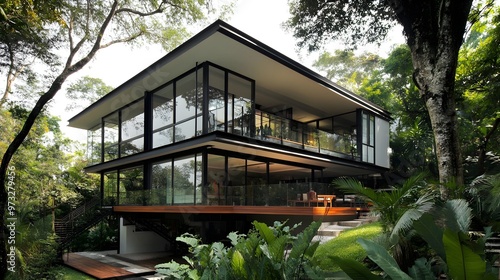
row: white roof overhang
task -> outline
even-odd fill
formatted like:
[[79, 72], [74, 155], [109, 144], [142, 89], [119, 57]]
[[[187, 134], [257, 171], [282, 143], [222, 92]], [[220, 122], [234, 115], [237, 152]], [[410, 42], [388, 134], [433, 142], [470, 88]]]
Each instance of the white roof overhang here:
[[[327, 79], [222, 21], [218, 20], [214, 23], [150, 66], [69, 120], [69, 126], [84, 129], [91, 129], [100, 123], [101, 118], [139, 98], [143, 97], [145, 92], [150, 91], [180, 75], [202, 62], [209, 61], [248, 77], [256, 81], [257, 103], [265, 103], [266, 107], [285, 103], [294, 104], [294, 119], [302, 121], [308, 121], [312, 118], [321, 118], [354, 111], [358, 108], [363, 108], [385, 118], [390, 119], [390, 114], [380, 107], [335, 84]], [[313, 111], [317, 115], [310, 115]]]

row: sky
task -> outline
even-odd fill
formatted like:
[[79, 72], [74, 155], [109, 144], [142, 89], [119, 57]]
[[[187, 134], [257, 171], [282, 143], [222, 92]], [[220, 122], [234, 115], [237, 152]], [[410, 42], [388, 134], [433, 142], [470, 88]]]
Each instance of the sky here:
[[[314, 70], [312, 64], [320, 53], [308, 53], [304, 51], [299, 51], [296, 46], [296, 41], [291, 32], [285, 31], [282, 25], [290, 16], [287, 0], [237, 0], [232, 16], [226, 21], [231, 25], [285, 55]], [[68, 79], [66, 85], [86, 75], [102, 79], [107, 84], [113, 87], [117, 87], [165, 55], [165, 51], [158, 46], [151, 46], [133, 49], [123, 46], [113, 46], [106, 49], [100, 50], [93, 61], [83, 69]], [[67, 127], [67, 121], [81, 110], [71, 111], [65, 111], [66, 102], [64, 88], [56, 96], [50, 110], [52, 114], [61, 117], [61, 128], [68, 138], [82, 142], [86, 142], [86, 131]], [[368, 46], [363, 49], [385, 56], [394, 44], [399, 44], [404, 42], [401, 31], [395, 30], [389, 37], [389, 41], [379, 46]], [[328, 46], [328, 50], [341, 47], [338, 43], [334, 42]], [[201, 30], [206, 26], [197, 26], [192, 28], [194, 34]]]

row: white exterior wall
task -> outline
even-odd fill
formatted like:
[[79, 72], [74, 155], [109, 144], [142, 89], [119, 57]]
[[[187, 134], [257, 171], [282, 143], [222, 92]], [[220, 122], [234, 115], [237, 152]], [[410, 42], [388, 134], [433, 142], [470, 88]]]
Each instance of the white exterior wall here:
[[389, 144], [390, 130], [390, 126], [389, 122], [381, 118], [375, 117], [375, 164], [386, 168], [390, 168], [390, 152]]
[[164, 251], [167, 243], [167, 241], [163, 238], [154, 232], [150, 231], [135, 231], [135, 225], [124, 225], [124, 219], [120, 217], [120, 226], [119, 230], [120, 234], [120, 254], [138, 253], [153, 252], [160, 252]]

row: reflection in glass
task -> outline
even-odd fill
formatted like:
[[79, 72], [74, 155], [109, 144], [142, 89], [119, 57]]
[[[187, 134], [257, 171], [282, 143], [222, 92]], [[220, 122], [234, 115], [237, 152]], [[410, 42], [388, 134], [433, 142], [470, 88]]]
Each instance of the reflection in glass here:
[[173, 103], [174, 105], [173, 96], [174, 96], [173, 89], [173, 84], [170, 84], [165, 87], [154, 93], [152, 98], [153, 110], [152, 114], [153, 120], [152, 126], [153, 128], [153, 148], [159, 147], [173, 143]]
[[103, 205], [116, 205], [117, 203], [117, 192], [118, 184], [117, 175], [117, 171], [111, 171], [113, 172], [104, 173], [103, 182]]
[[208, 154], [207, 181], [208, 186], [207, 193], [207, 203], [210, 205], [225, 205], [225, 157], [223, 156]]
[[104, 160], [107, 161], [119, 158], [118, 140], [119, 142], [119, 114], [120, 113], [116, 112], [104, 118]]
[[174, 188], [173, 197], [173, 204], [194, 204], [195, 177], [195, 156], [179, 159], [175, 159], [174, 162], [173, 184]]
[[152, 200], [156, 202], [155, 204], [160, 205], [172, 205], [172, 161], [168, 159], [168, 161], [152, 165], [151, 192], [152, 196]]
[[144, 191], [143, 180], [144, 175], [143, 172], [143, 166], [120, 170], [119, 191], [119, 200], [121, 205], [147, 205], [147, 203]]
[[225, 131], [225, 102], [224, 98], [225, 94], [225, 76], [224, 71], [214, 67], [210, 66], [209, 69], [209, 108], [208, 131], [211, 132], [216, 130], [221, 131]]
[[87, 131], [87, 158], [89, 162], [90, 165], [100, 163], [101, 161], [102, 133], [102, 129], [101, 124], [100, 124], [95, 127]]

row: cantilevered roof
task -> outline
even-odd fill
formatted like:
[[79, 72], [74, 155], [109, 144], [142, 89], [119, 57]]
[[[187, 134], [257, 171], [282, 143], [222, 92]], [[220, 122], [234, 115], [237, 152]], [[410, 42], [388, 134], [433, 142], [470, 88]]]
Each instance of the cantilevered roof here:
[[339, 86], [315, 72], [226, 23], [218, 20], [190, 39], [151, 65], [69, 120], [69, 126], [84, 129], [91, 129], [100, 123], [102, 117], [144, 96], [145, 91], [150, 91], [180, 75], [202, 62], [209, 61], [246, 76], [256, 81], [257, 104], [260, 98], [266, 99], [266, 107], [272, 106], [272, 102], [283, 105], [283, 100], [289, 102], [304, 99], [308, 102], [297, 102], [297, 112], [294, 104], [294, 118], [300, 120], [300, 107], [305, 112], [311, 108], [315, 110], [318, 118], [331, 116], [354, 111], [359, 107], [375, 113], [384, 118], [390, 118], [390, 114], [382, 108]]

